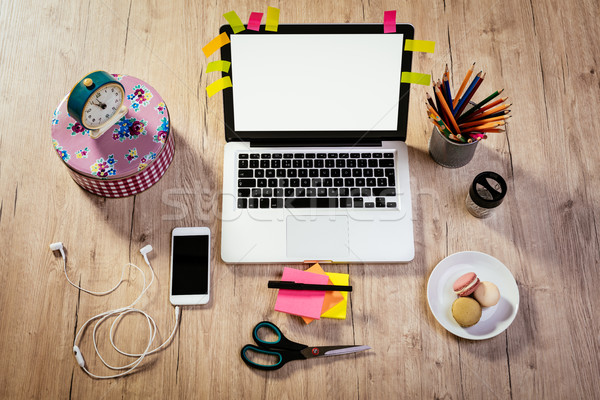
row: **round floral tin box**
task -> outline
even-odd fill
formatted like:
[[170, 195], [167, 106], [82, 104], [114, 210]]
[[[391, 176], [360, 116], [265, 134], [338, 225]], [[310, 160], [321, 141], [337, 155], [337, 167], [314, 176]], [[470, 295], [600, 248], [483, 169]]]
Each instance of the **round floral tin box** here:
[[90, 138], [89, 131], [67, 114], [67, 95], [54, 112], [52, 123], [52, 140], [55, 151], [65, 164], [75, 182], [89, 192], [106, 197], [122, 197], [137, 194], [149, 188], [161, 178], [172, 161], [174, 153], [174, 141], [170, 129], [168, 110], [162, 98], [150, 85], [132, 76], [112, 74], [125, 88], [126, 98], [123, 103], [129, 108], [128, 113], [116, 124], [97, 139]]

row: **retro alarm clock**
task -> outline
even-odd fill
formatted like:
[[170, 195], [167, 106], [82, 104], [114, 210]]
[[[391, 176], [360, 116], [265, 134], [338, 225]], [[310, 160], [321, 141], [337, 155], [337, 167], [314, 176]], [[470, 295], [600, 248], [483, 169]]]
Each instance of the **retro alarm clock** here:
[[110, 74], [104, 71], [96, 71], [89, 74], [82, 79], [74, 86], [69, 95], [67, 105], [68, 113], [78, 122], [84, 127], [90, 131], [90, 137], [94, 139], [98, 138], [109, 129], [125, 115], [127, 114], [128, 108], [124, 105], [125, 95], [125, 90], [122, 84]]
[[170, 127], [169, 111], [162, 97], [150, 84], [134, 76], [97, 71], [89, 74], [80, 80], [54, 111], [51, 124], [52, 142], [55, 152], [67, 168], [74, 181], [87, 191], [105, 197], [122, 197], [138, 194], [153, 186], [164, 175], [174, 156], [174, 139]]

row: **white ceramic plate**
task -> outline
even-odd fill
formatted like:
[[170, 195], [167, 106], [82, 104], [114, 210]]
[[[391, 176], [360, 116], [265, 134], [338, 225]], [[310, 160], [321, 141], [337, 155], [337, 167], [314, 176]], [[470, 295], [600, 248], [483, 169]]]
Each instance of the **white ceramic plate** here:
[[[428, 280], [427, 295], [429, 306], [434, 316], [441, 325], [450, 332], [460, 337], [473, 340], [481, 340], [493, 337], [501, 333], [508, 328], [517, 314], [519, 303], [519, 292], [515, 279], [507, 267], [497, 259], [484, 253], [472, 251], [454, 253], [442, 260], [433, 270]], [[483, 307], [482, 316], [479, 322], [473, 326], [466, 328], [461, 327], [453, 318], [451, 310], [452, 304], [457, 297], [452, 288], [454, 281], [467, 272], [475, 272], [481, 281], [490, 281], [498, 287], [501, 297], [498, 303], [492, 307]]]

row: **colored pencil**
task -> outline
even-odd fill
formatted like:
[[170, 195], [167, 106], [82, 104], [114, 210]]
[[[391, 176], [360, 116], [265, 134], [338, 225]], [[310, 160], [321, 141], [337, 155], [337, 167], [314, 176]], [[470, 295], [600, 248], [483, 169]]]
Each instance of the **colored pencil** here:
[[437, 112], [439, 113], [433, 100], [429, 94], [430, 93], [426, 93], [427, 97], [427, 101], [432, 108]]
[[443, 122], [441, 119], [438, 119], [437, 123], [443, 134], [444, 133], [449, 139], [451, 135], [453, 135], [452, 133]]
[[513, 104], [503, 104], [505, 105], [500, 105], [485, 112], [481, 114], [479, 114], [480, 118], [482, 118], [490, 116], [498, 112], [506, 110], [506, 109], [512, 105]]
[[446, 99], [448, 106], [452, 111], [453, 107], [451, 103], [452, 101], [449, 95], [449, 88], [450, 78], [449, 73], [448, 64], [446, 64], [445, 69], [445, 71], [442, 78], [442, 82], [446, 82], [445, 83], [444, 91], [445, 90], [447, 89], [447, 93], [443, 93], [446, 95]]
[[493, 114], [491, 114], [485, 117], [486, 118], [494, 118], [494, 117], [507, 115], [512, 110], [504, 110]]
[[487, 139], [487, 135], [478, 133], [473, 133], [469, 134], [471, 138], [478, 141], [483, 139]]
[[465, 92], [465, 93], [460, 99], [455, 109], [455, 113], [462, 106], [466, 99], [470, 94], [473, 90], [474, 88], [481, 78], [482, 71], [480, 71], [475, 77]]
[[465, 135], [472, 135], [480, 133], [494, 133], [505, 132], [505, 130], [500, 128], [487, 128], [485, 129], [479, 129], [476, 131], [469, 132]]
[[[436, 125], [445, 136], [450, 139], [454, 135], [448, 128], [444, 123], [442, 119], [438, 116], [434, 116], [434, 121]], [[460, 140], [458, 141], [462, 141], [464, 140]]]
[[440, 129], [447, 129], [442, 119], [433, 108], [428, 105], [428, 109], [430, 113], [429, 117], [433, 121], [431, 122], [435, 122], [439, 127], [440, 125]]
[[439, 114], [431, 105], [427, 104], [426, 105], [430, 113], [434, 115], [435, 117], [440, 118]]
[[435, 92], [437, 97], [439, 98], [442, 108], [446, 114], [450, 122], [455, 130], [455, 134], [460, 134], [460, 130], [456, 122], [452, 113], [447, 105], [439, 87], [436, 87]]
[[[503, 133], [506, 131], [503, 129], [493, 128], [490, 128], [486, 129], [479, 130], [476, 132], [485, 133]], [[472, 134], [474, 133], [469, 133]]]
[[497, 122], [493, 122], [472, 127], [467, 127], [462, 130], [463, 133], [473, 132], [481, 130], [483, 130], [491, 128], [498, 128], [506, 124], [505, 123], [504, 121], [499, 121]]
[[469, 103], [470, 100], [478, 89], [481, 84], [485, 78], [486, 72], [482, 75], [479, 74], [480, 78], [475, 84], [471, 91], [467, 93], [467, 91], [459, 103], [458, 108], [458, 110], [454, 110], [456, 116], [460, 116], [463, 111]]
[[433, 86], [434, 96], [433, 96], [435, 100], [436, 104], [436, 105], [435, 109], [441, 114], [442, 112], [441, 105], [439, 101], [439, 100], [435, 94], [436, 82], [434, 82]]
[[453, 140], [457, 140], [461, 142], [462, 143], [467, 143], [468, 141], [463, 135], [459, 134], [457, 135], [455, 135], [455, 139]]
[[453, 108], [456, 108], [457, 105], [461, 95], [462, 95], [463, 91], [468, 83], [470, 77], [474, 69], [475, 63], [475, 61], [469, 70], [468, 70], [466, 75], [454, 99], [453, 104]]
[[427, 105], [428, 109], [430, 113], [430, 118], [431, 120], [446, 137], [450, 138], [450, 135], [453, 135], [441, 118], [430, 105]]
[[443, 129], [437, 121], [431, 118], [430, 119], [431, 121], [438, 130], [448, 138], [449, 138], [450, 133], [449, 133]]
[[[447, 119], [446, 114], [438, 97], [436, 93], [436, 91], [440, 86], [440, 82], [439, 80], [435, 82], [433, 87], [434, 91], [434, 97], [436, 101], [438, 113], [441, 118], [445, 121]], [[442, 94], [443, 96], [443, 91]]]
[[450, 89], [449, 81], [447, 75], [448, 73], [447, 70], [443, 77], [443, 85], [445, 98], [451, 112], [453, 112], [452, 99]]
[[481, 114], [490, 109], [502, 103], [508, 99], [508, 97], [504, 97], [496, 100], [485, 106], [476, 111], [469, 116], [465, 118], [462, 119], [462, 121], [470, 121], [474, 120], [479, 119]]
[[507, 119], [511, 117], [509, 116], [496, 116], [498, 117], [487, 118], [480, 120], [476, 120], [463, 123], [459, 123], [459, 127], [468, 127], [477, 126], [486, 123], [497, 121], [502, 121]]
[[471, 143], [488, 138], [486, 133], [497, 133], [506, 132], [504, 128], [508, 119], [512, 104], [503, 104], [509, 97], [497, 98], [505, 89], [497, 90], [465, 112], [464, 111], [469, 104], [485, 78], [487, 74], [480, 70], [469, 84], [474, 68], [474, 62], [466, 74], [459, 89], [452, 98], [448, 65], [446, 64], [441, 80], [434, 81], [433, 85], [434, 95], [430, 96], [427, 92], [426, 107], [428, 111], [428, 116], [433, 125], [448, 139], [460, 143]]
[[482, 101], [476, 104], [474, 107], [467, 111], [458, 118], [460, 119], [465, 118], [479, 109], [484, 105], [490, 101], [503, 92], [504, 88], [496, 91]]

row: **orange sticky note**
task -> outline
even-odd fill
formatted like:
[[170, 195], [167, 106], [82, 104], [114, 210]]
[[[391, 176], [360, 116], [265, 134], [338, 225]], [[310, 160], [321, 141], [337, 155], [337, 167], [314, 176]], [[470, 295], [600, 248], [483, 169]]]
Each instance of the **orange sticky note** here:
[[229, 38], [225, 32], [223, 32], [212, 40], [206, 45], [202, 48], [202, 50], [207, 58], [220, 48], [225, 45], [231, 42]]
[[[339, 303], [345, 299], [342, 293], [338, 291], [326, 291], [322, 307], [321, 314], [325, 313], [331, 309]], [[310, 267], [310, 268], [305, 271], [321, 275], [327, 275], [318, 263]], [[302, 317], [306, 324], [309, 324], [314, 319], [306, 317]], [[328, 279], [328, 284], [333, 284], [331, 280], [332, 279]]]

